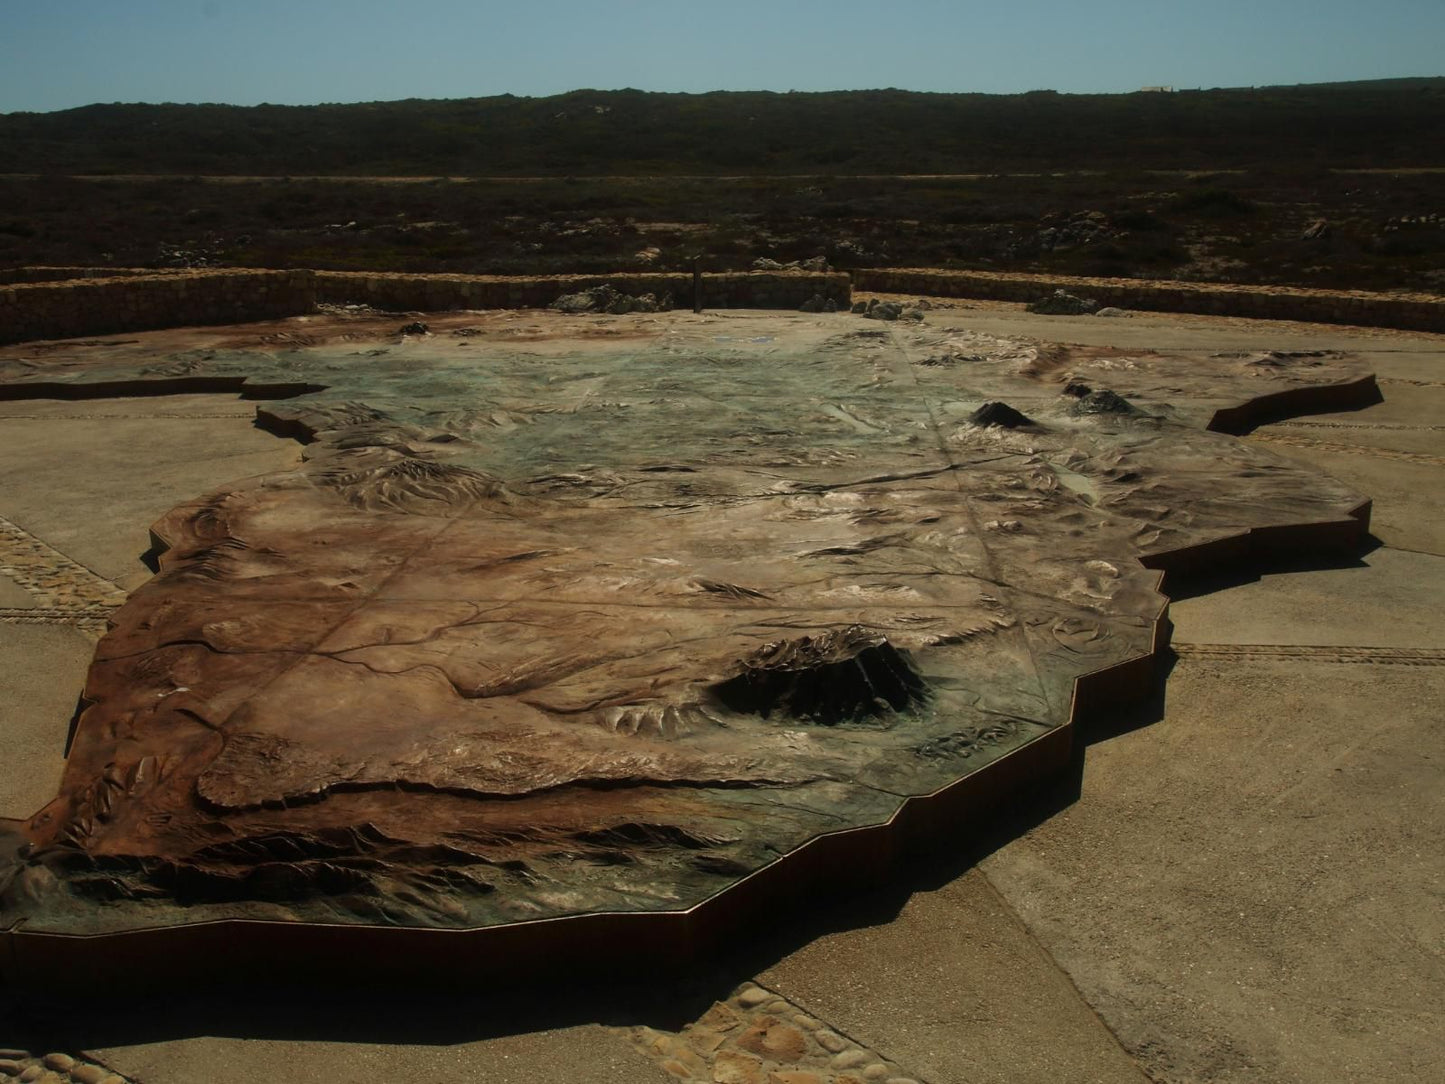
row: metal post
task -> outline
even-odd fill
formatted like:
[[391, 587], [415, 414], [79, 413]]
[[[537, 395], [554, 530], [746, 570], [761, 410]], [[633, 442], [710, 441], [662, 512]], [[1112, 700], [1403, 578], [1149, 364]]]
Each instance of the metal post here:
[[694, 313], [699, 315], [702, 311], [702, 296], [701, 285], [700, 256], [695, 256], [693, 262], [692, 296]]

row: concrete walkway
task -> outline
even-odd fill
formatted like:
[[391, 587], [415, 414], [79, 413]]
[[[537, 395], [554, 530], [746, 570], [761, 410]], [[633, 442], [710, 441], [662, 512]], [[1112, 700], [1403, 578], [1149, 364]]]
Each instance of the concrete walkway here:
[[[1369, 357], [1386, 399], [1365, 411], [1277, 423], [1249, 437], [1278, 454], [1316, 464], [1374, 497], [1375, 548], [1347, 567], [1280, 569], [1174, 602], [1176, 662], [1157, 701], [1090, 733], [1071, 777], [1003, 812], [964, 854], [940, 855], [903, 884], [878, 886], [783, 920], [685, 984], [661, 989], [602, 983], [551, 993], [400, 991], [392, 1002], [238, 1006], [191, 992], [166, 1005], [127, 1006], [122, 992], [96, 1009], [65, 1011], [14, 995], [1, 1022], [0, 1076], [52, 1051], [83, 1059], [39, 1079], [99, 1082], [112, 1072], [149, 1084], [219, 1084], [300, 1079], [559, 1082], [700, 1080], [768, 1084], [881, 1081], [1325, 1082], [1431, 1080], [1445, 1061], [1444, 787], [1438, 715], [1445, 696], [1445, 337], [1143, 314], [1127, 319], [1036, 318], [1004, 304], [936, 310], [928, 320], [993, 332], [1201, 353], [1240, 349], [1349, 349]], [[144, 579], [145, 524], [173, 503], [235, 477], [285, 468], [296, 448], [250, 429], [245, 403], [200, 398], [0, 406], [0, 515], [107, 582], [128, 589]], [[65, 621], [23, 620], [34, 594], [0, 577], [0, 675], [4, 675], [4, 731], [0, 815], [26, 815], [53, 790], [69, 714], [82, 680], [90, 641]], [[166, 461], [167, 426], [204, 426], [215, 455], [186, 463]]]

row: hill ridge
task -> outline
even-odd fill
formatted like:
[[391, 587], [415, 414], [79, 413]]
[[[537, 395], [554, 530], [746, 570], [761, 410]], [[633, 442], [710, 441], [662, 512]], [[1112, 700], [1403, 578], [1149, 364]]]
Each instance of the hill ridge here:
[[814, 92], [718, 91], [699, 94], [580, 89], [544, 98], [502, 96], [315, 105], [96, 104], [50, 113], [0, 113], [0, 173], [113, 173], [381, 175], [573, 175], [967, 173], [1036, 169], [1253, 168], [1274, 163], [1336, 167], [1445, 165], [1445, 78], [1412, 77], [1347, 83], [1178, 91], [1174, 93], [1068, 94], [1040, 90], [1010, 95], [883, 90]]

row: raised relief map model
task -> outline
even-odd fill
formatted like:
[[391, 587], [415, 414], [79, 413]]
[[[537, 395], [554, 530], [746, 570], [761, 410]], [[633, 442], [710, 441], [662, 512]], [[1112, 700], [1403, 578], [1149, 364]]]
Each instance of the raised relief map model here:
[[806, 879], [809, 842], [895, 822], [911, 805], [971, 784], [1069, 728], [1078, 679], [1147, 659], [1166, 643], [1159, 569], [1274, 528], [1301, 540], [1363, 537], [1369, 503], [1330, 478], [1210, 429], [1246, 427], [1253, 412], [1318, 409], [1371, 400], [1374, 379], [1349, 355], [1242, 353], [1203, 358], [999, 338], [969, 330], [962, 311], [892, 325], [848, 315], [604, 315], [504, 312], [429, 318], [430, 328], [335, 313], [247, 327], [147, 334], [123, 342], [19, 345], [0, 351], [0, 397], [88, 397], [228, 389], [258, 400], [257, 424], [306, 448], [295, 472], [229, 482], [176, 508], [152, 528], [160, 571], [114, 612], [92, 663], [61, 789], [0, 858], [0, 927], [35, 933], [104, 934], [222, 919], [473, 929], [589, 914], [688, 911], [779, 865]]

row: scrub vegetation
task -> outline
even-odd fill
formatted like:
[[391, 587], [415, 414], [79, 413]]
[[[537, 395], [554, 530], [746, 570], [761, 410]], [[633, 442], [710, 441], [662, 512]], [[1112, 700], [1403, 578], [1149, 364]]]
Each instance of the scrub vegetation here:
[[544, 99], [501, 98], [303, 107], [100, 105], [56, 113], [0, 115], [0, 265], [47, 263], [126, 266], [229, 265], [504, 273], [683, 268], [698, 254], [715, 270], [823, 256], [835, 267], [928, 266], [1445, 291], [1445, 78], [1330, 85], [1118, 95], [940, 95], [888, 91], [817, 94], [726, 93], [695, 95], [581, 91]]

